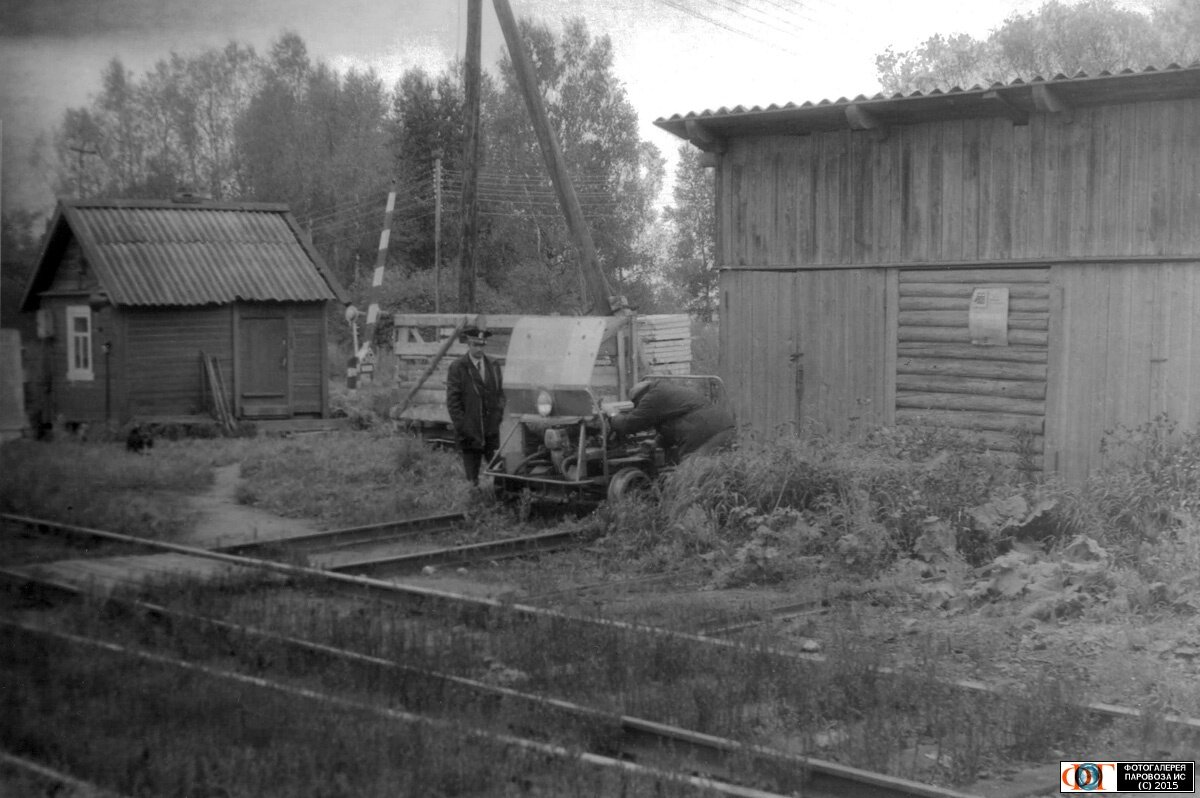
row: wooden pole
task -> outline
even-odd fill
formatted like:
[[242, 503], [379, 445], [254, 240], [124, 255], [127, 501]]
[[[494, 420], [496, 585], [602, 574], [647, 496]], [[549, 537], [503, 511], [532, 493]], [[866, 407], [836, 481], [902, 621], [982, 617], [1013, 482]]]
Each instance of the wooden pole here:
[[583, 297], [586, 312], [591, 315], [611, 315], [614, 311], [610, 301], [612, 293], [598, 260], [595, 249], [557, 139], [550, 125], [538, 87], [532, 62], [526, 50], [508, 0], [493, 0], [495, 8], [513, 64], [517, 81], [523, 93], [536, 135], [570, 233], [578, 251], [581, 269], [588, 296]]
[[440, 300], [441, 230], [442, 206], [442, 160], [439, 154], [435, 161], [434, 173], [435, 218], [434, 243], [435, 293], [435, 313], [440, 313]]
[[461, 208], [461, 230], [459, 282], [459, 309], [468, 313], [476, 313], [476, 260], [478, 225], [478, 211], [477, 190], [479, 145], [482, 0], [469, 0], [464, 82], [465, 106], [465, 129], [463, 167], [464, 173]]

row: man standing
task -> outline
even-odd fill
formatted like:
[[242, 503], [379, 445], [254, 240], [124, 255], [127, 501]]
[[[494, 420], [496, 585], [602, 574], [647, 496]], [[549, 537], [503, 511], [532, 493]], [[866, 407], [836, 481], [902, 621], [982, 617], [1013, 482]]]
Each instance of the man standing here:
[[732, 414], [726, 409], [709, 401], [691, 389], [665, 379], [640, 381], [630, 389], [629, 396], [634, 405], [633, 410], [614, 416], [610, 419], [611, 428], [621, 436], [652, 428], [656, 430], [668, 461], [675, 464], [690, 454], [711, 454], [732, 445], [736, 434], [736, 425]]
[[485, 354], [486, 342], [492, 333], [469, 326], [461, 335], [468, 345], [468, 352], [449, 366], [446, 387], [446, 402], [461, 453], [467, 480], [473, 485], [477, 485], [481, 464], [492, 457], [499, 445], [499, 430], [505, 405], [501, 370], [497, 362]]

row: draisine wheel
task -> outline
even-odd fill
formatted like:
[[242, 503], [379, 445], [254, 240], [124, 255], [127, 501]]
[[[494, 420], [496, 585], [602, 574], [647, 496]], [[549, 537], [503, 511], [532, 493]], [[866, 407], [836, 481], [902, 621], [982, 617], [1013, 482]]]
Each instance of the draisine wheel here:
[[609, 482], [607, 489], [607, 500], [612, 501], [629, 496], [647, 492], [651, 485], [651, 480], [648, 474], [640, 468], [629, 466], [618, 471]]

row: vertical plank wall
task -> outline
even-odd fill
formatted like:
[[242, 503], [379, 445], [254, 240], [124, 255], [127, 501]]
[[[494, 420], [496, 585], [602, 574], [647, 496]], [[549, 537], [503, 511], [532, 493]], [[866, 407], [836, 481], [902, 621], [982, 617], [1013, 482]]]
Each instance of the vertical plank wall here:
[[293, 414], [321, 416], [327, 405], [327, 376], [324, 371], [326, 356], [324, 307], [322, 303], [307, 303], [290, 306], [290, 334], [292, 339], [290, 349], [292, 355], [291, 384]]
[[796, 399], [797, 355], [799, 351], [798, 281], [795, 273], [725, 271], [721, 273], [720, 296], [719, 356], [723, 381], [740, 427], [748, 428], [761, 435], [793, 434], [798, 430], [798, 409]]
[[1051, 343], [1050, 398], [1047, 419], [1047, 465], [1070, 479], [1080, 479], [1103, 463], [1099, 446], [1107, 431], [1120, 427], [1133, 428], [1165, 413], [1183, 429], [1195, 429], [1200, 420], [1200, 262], [1152, 264], [1071, 264], [1052, 267], [1060, 322]]
[[137, 308], [127, 311], [125, 340], [128, 350], [124, 361], [128, 368], [128, 412], [133, 415], [188, 415], [205, 413], [205, 386], [201, 367], [200, 352], [217, 358], [227, 384], [232, 376], [233, 346], [231, 324], [231, 306], [208, 306], [197, 308]]
[[982, 261], [1194, 254], [1200, 235], [1200, 136], [1195, 136], [1195, 120], [1200, 118], [1200, 99], [1078, 108], [1067, 114], [1034, 114], [1027, 126], [999, 118], [951, 120], [893, 127], [882, 139], [866, 131], [835, 131], [796, 136], [756, 136], [732, 139], [721, 165], [719, 225], [722, 267], [758, 270]]
[[885, 421], [888, 415], [888, 369], [890, 341], [886, 299], [886, 271], [882, 269], [801, 271], [797, 273], [797, 303], [800, 361], [804, 368], [802, 397], [799, 403], [801, 428], [842, 438], [857, 436]]
[[722, 372], [740, 424], [765, 434], [808, 431], [845, 437], [885, 421], [889, 412], [889, 328], [886, 304], [886, 271], [880, 270], [836, 270], [793, 272], [723, 271], [720, 339]]

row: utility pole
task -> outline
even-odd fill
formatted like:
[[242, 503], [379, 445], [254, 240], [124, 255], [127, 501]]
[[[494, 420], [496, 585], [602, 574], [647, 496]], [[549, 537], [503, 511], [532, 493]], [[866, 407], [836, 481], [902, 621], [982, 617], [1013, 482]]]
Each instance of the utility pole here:
[[440, 313], [440, 270], [441, 258], [440, 254], [441, 238], [442, 192], [442, 159], [439, 152], [435, 160], [434, 173], [435, 219], [434, 242], [435, 251], [434, 255], [435, 279], [435, 313]]
[[477, 178], [478, 173], [480, 107], [482, 0], [468, 0], [468, 26], [465, 63], [465, 135], [463, 165], [464, 175], [461, 208], [462, 209], [459, 282], [459, 300], [460, 310], [467, 313], [476, 313], [476, 261], [478, 222]]
[[568, 227], [578, 251], [583, 279], [588, 295], [584, 297], [588, 315], [610, 315], [616, 310], [611, 290], [600, 267], [591, 236], [557, 139], [549, 123], [543, 100], [537, 86], [536, 75], [508, 0], [493, 0], [494, 5], [513, 65], [516, 78], [526, 101], [526, 106]]

